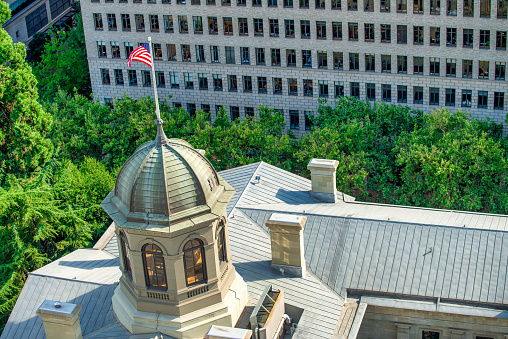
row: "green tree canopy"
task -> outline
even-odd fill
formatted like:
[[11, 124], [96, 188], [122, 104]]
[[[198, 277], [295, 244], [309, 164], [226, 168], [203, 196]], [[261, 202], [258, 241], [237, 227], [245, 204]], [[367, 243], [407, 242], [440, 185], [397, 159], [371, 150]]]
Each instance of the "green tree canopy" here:
[[[19, 176], [25, 176], [31, 172], [36, 171], [51, 157], [52, 151], [51, 141], [45, 137], [51, 128], [52, 117], [44, 111], [38, 101], [37, 81], [32, 72], [32, 68], [25, 62], [26, 50], [24, 44], [20, 43], [13, 44], [12, 40], [5, 30], [0, 28], [0, 183], [6, 174], [13, 174]], [[6, 2], [0, 0], [0, 26], [10, 17], [10, 11]]]

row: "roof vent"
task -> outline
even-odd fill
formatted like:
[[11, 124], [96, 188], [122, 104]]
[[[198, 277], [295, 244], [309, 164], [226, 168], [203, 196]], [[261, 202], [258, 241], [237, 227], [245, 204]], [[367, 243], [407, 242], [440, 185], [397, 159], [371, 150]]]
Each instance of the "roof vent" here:
[[37, 315], [41, 317], [43, 322], [46, 338], [51, 339], [82, 339], [82, 333], [79, 318], [79, 312], [82, 307], [80, 305], [62, 302], [58, 302], [47, 300], [46, 299], [36, 312]]
[[311, 196], [323, 201], [333, 203], [337, 202], [336, 177], [336, 171], [339, 164], [337, 160], [322, 159], [312, 158], [307, 167], [311, 172], [311, 177], [312, 187]]
[[266, 226], [270, 229], [272, 260], [271, 266], [283, 272], [302, 277], [305, 273], [305, 266], [303, 232], [303, 228], [307, 219], [305, 216], [290, 215], [288, 214], [273, 213], [266, 222]]

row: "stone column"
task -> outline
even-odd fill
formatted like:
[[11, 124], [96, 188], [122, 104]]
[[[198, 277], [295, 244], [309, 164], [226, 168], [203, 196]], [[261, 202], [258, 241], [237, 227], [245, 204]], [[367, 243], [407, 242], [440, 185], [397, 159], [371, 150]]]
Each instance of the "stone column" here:
[[395, 325], [397, 328], [397, 339], [409, 339], [410, 337], [410, 332], [411, 324], [405, 323], [397, 323], [396, 321]]
[[82, 339], [82, 333], [79, 318], [79, 312], [82, 308], [81, 305], [66, 303], [59, 303], [54, 301], [46, 300], [43, 303], [35, 313], [42, 318], [46, 336], [49, 339]]
[[337, 194], [336, 185], [336, 170], [339, 164], [338, 160], [319, 159], [313, 158], [309, 163], [307, 168], [311, 171], [311, 177], [312, 187], [311, 196], [327, 202], [335, 203], [337, 201], [336, 192]]

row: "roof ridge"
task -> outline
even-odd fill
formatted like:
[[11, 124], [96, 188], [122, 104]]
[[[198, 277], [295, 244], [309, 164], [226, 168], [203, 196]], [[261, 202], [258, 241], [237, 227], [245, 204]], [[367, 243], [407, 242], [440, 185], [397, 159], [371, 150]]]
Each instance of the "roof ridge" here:
[[245, 193], [249, 188], [249, 184], [256, 175], [258, 172], [263, 162], [264, 161], [260, 161], [259, 163], [258, 161], [258, 165], [252, 175], [247, 182], [247, 184], [243, 190], [232, 208], [230, 213], [228, 214], [228, 218], [230, 218], [235, 210], [237, 205], [238, 205]]

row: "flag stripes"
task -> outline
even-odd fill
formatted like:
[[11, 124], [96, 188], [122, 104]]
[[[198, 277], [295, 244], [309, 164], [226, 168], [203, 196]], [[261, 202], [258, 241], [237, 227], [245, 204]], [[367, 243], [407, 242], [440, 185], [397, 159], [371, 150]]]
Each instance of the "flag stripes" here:
[[151, 57], [149, 51], [149, 43], [145, 43], [140, 46], [131, 52], [131, 53], [128, 60], [128, 66], [131, 67], [131, 61], [137, 61], [142, 62], [146, 64], [151, 67], [152, 67]]

